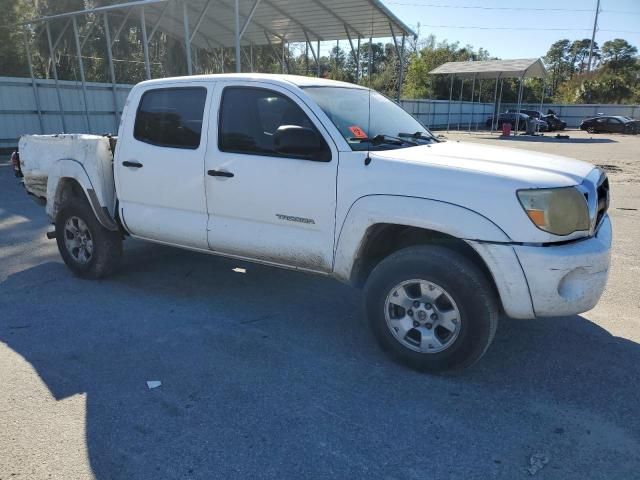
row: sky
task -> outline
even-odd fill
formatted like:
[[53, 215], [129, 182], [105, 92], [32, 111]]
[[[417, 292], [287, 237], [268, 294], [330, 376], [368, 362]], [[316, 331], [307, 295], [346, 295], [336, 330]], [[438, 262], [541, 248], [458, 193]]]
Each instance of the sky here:
[[[384, 4], [406, 24], [415, 30], [420, 22], [420, 37], [435, 34], [437, 40], [459, 41], [463, 45], [470, 44], [476, 48], [483, 47], [490, 55], [505, 59], [514, 58], [533, 58], [543, 56], [554, 41], [564, 38], [572, 40], [591, 37], [596, 7], [596, 0], [542, 0], [526, 1], [484, 0], [383, 0]], [[596, 41], [600, 47], [608, 39], [623, 38], [640, 49], [640, 0], [601, 0]]]

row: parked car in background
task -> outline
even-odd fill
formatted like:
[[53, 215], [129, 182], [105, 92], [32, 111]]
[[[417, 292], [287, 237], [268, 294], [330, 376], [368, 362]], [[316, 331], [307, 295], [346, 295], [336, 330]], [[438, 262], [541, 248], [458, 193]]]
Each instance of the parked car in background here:
[[[527, 124], [532, 124], [533, 130], [548, 131], [549, 127], [547, 122], [531, 117], [527, 114], [514, 112], [507, 112], [499, 115], [497, 121], [497, 128], [501, 130], [504, 123], [510, 123], [514, 131], [516, 128], [516, 124], [518, 124], [518, 131], [527, 131]], [[489, 127], [495, 122], [493, 115], [486, 120], [486, 126]]]
[[[550, 113], [544, 114], [543, 112], [536, 110], [531, 110], [521, 109], [520, 113], [527, 115], [532, 118], [536, 119], [541, 120], [547, 123], [547, 128], [543, 130], [542, 125], [540, 129], [542, 131], [564, 130], [567, 124], [559, 118], [557, 116], [555, 113]], [[518, 111], [513, 109], [509, 109], [506, 113], [517, 113]]]
[[623, 116], [598, 116], [583, 120], [580, 126], [580, 130], [585, 130], [590, 133], [617, 133], [636, 134], [640, 133], [640, 120], [635, 119]]

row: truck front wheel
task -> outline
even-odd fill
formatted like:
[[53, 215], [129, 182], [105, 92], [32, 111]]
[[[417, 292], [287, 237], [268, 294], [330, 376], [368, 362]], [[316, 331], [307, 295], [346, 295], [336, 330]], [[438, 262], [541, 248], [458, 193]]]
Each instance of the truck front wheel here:
[[108, 230], [100, 224], [87, 201], [83, 198], [73, 197], [62, 205], [56, 219], [56, 240], [59, 251], [67, 267], [76, 275], [83, 278], [94, 279], [104, 278], [115, 270], [122, 254], [122, 239], [120, 233]]
[[479, 360], [488, 348], [496, 332], [498, 320], [498, 306], [491, 284], [479, 268], [463, 256], [448, 248], [424, 245], [405, 248], [392, 254], [380, 262], [370, 274], [365, 287], [366, 310], [372, 329], [383, 349], [410, 366], [423, 371], [438, 372], [469, 367]]

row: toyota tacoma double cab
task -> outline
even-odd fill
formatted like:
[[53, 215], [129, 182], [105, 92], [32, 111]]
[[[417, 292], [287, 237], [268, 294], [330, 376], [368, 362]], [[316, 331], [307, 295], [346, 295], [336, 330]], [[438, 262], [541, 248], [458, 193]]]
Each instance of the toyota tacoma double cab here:
[[590, 310], [600, 298], [608, 277], [612, 231], [608, 215], [609, 185], [605, 173], [591, 164], [563, 157], [520, 150], [437, 139], [426, 127], [385, 96], [357, 85], [308, 77], [256, 74], [227, 74], [158, 79], [134, 85], [124, 107], [117, 137], [76, 134], [22, 136], [19, 145], [20, 165], [27, 191], [45, 203], [62, 259], [73, 273], [83, 278], [98, 279], [113, 273], [123, 253], [123, 241], [128, 237], [328, 276], [364, 289], [365, 309], [370, 325], [383, 348], [412, 367], [431, 372], [470, 367], [484, 354], [493, 339], [500, 314], [519, 319], [571, 315]]

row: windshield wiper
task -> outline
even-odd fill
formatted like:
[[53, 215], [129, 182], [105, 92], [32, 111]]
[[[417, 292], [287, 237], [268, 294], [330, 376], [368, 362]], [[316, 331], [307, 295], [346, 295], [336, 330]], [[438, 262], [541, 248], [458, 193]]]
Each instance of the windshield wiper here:
[[433, 135], [429, 134], [425, 135], [425, 132], [419, 131], [418, 131], [414, 133], [407, 133], [399, 132], [398, 137], [405, 138], [420, 139], [420, 140], [439, 141]]
[[370, 143], [375, 146], [383, 144], [400, 145], [406, 145], [417, 146], [418, 144], [417, 142], [398, 137], [388, 135], [384, 134], [378, 134], [371, 138], [350, 138], [349, 140], [353, 141], [357, 141], [361, 143]]

